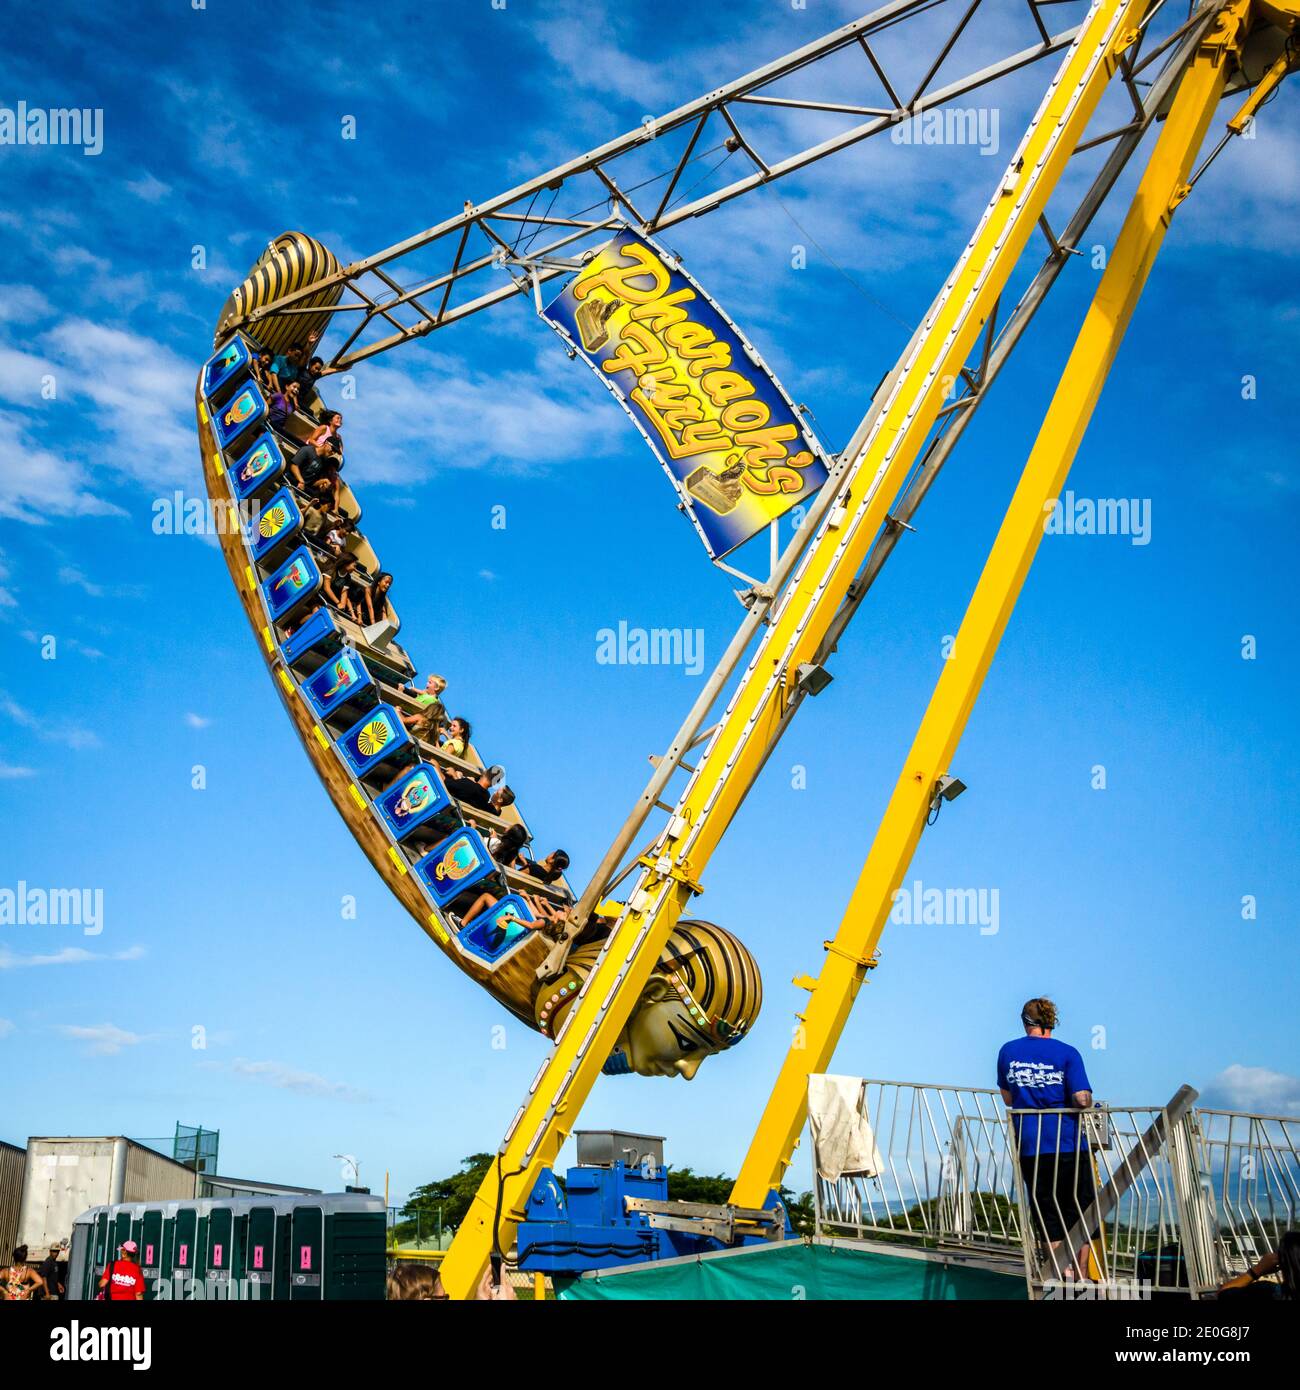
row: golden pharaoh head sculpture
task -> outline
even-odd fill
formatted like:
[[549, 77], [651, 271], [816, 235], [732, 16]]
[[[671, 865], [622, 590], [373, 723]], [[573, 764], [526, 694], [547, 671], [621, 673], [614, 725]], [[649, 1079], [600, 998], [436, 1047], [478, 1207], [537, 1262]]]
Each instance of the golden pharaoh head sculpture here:
[[[705, 921], [683, 920], [677, 924], [605, 1067], [606, 1073], [693, 1077], [703, 1058], [734, 1046], [746, 1034], [761, 1010], [762, 982], [756, 962], [744, 944], [726, 929]], [[579, 945], [570, 952], [563, 975], [543, 985], [533, 1001], [538, 1028], [554, 1039], [605, 943], [601, 941]]]

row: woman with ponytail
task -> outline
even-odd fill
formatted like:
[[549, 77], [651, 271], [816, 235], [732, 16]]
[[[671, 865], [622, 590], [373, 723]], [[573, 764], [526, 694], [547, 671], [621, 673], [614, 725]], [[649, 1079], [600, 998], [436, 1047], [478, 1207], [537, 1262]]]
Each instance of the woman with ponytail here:
[[1042, 996], [1026, 1002], [1020, 1011], [1024, 1035], [1004, 1045], [998, 1055], [997, 1080], [1005, 1104], [1011, 1111], [1025, 1193], [1037, 1227], [1053, 1253], [1052, 1261], [1057, 1277], [1087, 1279], [1090, 1230], [1083, 1230], [1080, 1248], [1067, 1254], [1064, 1264], [1054, 1255], [1069, 1232], [1082, 1224], [1096, 1197], [1092, 1158], [1077, 1115], [1093, 1106], [1092, 1089], [1079, 1050], [1051, 1036], [1060, 1019], [1053, 1001]]

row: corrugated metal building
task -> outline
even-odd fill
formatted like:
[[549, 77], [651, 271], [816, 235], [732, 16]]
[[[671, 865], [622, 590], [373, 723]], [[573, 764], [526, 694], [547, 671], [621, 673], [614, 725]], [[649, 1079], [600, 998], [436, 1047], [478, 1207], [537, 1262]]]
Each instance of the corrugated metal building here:
[[14, 1246], [18, 1243], [17, 1235], [26, 1164], [26, 1151], [21, 1147], [0, 1141], [0, 1261], [7, 1261]]
[[128, 1202], [146, 1202], [191, 1198], [196, 1195], [196, 1174], [189, 1168], [123, 1136], [100, 1137], [33, 1137], [28, 1140], [26, 1170], [20, 1210], [18, 1242], [27, 1244], [32, 1252], [43, 1251], [58, 1241], [71, 1238], [75, 1218], [90, 1207]]
[[238, 1179], [216, 1175], [200, 1174], [197, 1196], [221, 1200], [262, 1195], [318, 1195], [321, 1190], [309, 1188]]

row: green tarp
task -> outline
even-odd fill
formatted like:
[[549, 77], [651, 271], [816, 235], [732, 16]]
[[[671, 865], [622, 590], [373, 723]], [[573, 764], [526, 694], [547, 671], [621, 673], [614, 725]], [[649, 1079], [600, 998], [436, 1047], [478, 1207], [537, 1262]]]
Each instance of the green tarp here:
[[840, 1245], [814, 1244], [800, 1239], [769, 1246], [759, 1246], [714, 1257], [655, 1265], [574, 1281], [557, 1295], [570, 1300], [977, 1300], [1027, 1300], [1025, 1278], [933, 1259], [886, 1254]]

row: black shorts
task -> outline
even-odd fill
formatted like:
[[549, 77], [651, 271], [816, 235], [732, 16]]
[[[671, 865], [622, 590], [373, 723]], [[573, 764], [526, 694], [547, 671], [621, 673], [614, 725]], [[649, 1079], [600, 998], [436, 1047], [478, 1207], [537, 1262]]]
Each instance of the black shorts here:
[[1025, 1192], [1034, 1226], [1050, 1241], [1060, 1241], [1077, 1225], [1096, 1199], [1096, 1189], [1092, 1159], [1089, 1153], [1063, 1153], [1045, 1152], [1039, 1155], [1021, 1155], [1020, 1166]]

